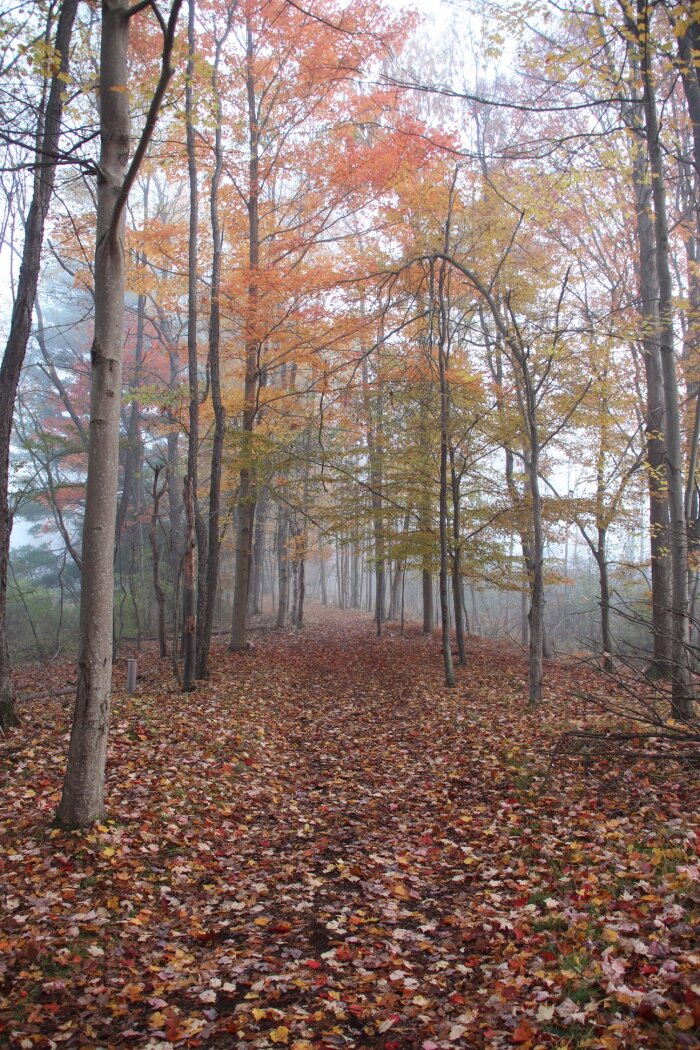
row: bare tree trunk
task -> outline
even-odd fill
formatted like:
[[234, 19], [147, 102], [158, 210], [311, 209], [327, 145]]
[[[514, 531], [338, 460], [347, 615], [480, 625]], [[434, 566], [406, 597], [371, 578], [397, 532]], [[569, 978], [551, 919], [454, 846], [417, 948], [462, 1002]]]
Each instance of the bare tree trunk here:
[[306, 563], [305, 556], [302, 556], [299, 568], [299, 587], [298, 604], [297, 627], [301, 629], [304, 625], [304, 607], [306, 591]]
[[328, 602], [327, 583], [325, 561], [325, 548], [322, 544], [320, 537], [319, 540], [319, 552], [321, 604], [327, 608]]
[[388, 617], [390, 621], [394, 621], [399, 618], [400, 602], [402, 583], [402, 563], [399, 559], [395, 559], [391, 583], [389, 612]]
[[675, 716], [684, 719], [692, 717], [694, 708], [689, 659], [688, 541], [685, 514], [681, 430], [673, 328], [673, 289], [669, 261], [669, 246], [663, 160], [656, 107], [656, 96], [646, 43], [650, 29], [647, 6], [639, 0], [639, 27], [644, 43], [640, 50], [648, 151], [651, 169], [657, 272], [659, 287], [659, 321], [658, 336], [664, 387], [664, 403], [666, 414], [666, 476], [671, 532], [672, 630], [672, 704]]
[[276, 627], [281, 629], [286, 626], [288, 599], [289, 575], [289, 563], [287, 545], [289, 524], [288, 513], [280, 504], [278, 508], [278, 517], [277, 542], [279, 591]]
[[259, 156], [260, 134], [256, 93], [254, 40], [250, 21], [246, 15], [246, 87], [249, 143], [248, 246], [250, 277], [247, 290], [247, 307], [246, 311], [244, 400], [241, 455], [243, 464], [240, 470], [233, 611], [229, 649], [233, 651], [244, 649], [247, 643], [247, 614], [252, 552], [252, 532], [255, 514], [255, 489], [253, 475], [253, 434], [257, 412], [258, 376], [260, 345], [257, 333], [258, 298], [258, 270], [260, 263], [259, 200], [260, 189]]
[[[440, 451], [439, 474], [439, 519], [440, 553], [439, 588], [442, 636], [442, 647], [446, 686], [451, 688], [455, 686], [455, 678], [451, 652], [448, 589], [449, 562], [448, 525], [448, 455], [449, 433], [449, 395], [447, 383], [445, 347], [447, 336], [447, 313], [444, 284], [445, 278], [445, 264], [442, 262], [438, 282], [438, 365], [440, 392]], [[431, 306], [434, 302], [431, 288]]]
[[53, 191], [60, 139], [71, 36], [77, 7], [77, 0], [62, 0], [54, 42], [55, 52], [59, 60], [52, 78], [46, 103], [40, 107], [37, 140], [37, 162], [33, 183], [33, 195], [26, 221], [20, 270], [7, 341], [0, 371], [0, 730], [18, 724], [13, 701], [10, 661], [6, 631], [6, 594], [12, 521], [8, 497], [10, 448], [14, 405], [31, 328], [41, 260], [45, 223]]
[[305, 566], [306, 546], [305, 531], [303, 527], [294, 529], [293, 565], [294, 581], [294, 588], [292, 621], [293, 625], [300, 629], [303, 625], [303, 617], [305, 593]]
[[[183, 687], [188, 690], [194, 688], [194, 679], [197, 674], [208, 601], [208, 535], [199, 507], [198, 453], [199, 449], [199, 431], [198, 324], [199, 189], [196, 150], [194, 87], [196, 44], [195, 21], [196, 0], [188, 0], [188, 53], [185, 86], [186, 145], [189, 191], [188, 289], [187, 328], [189, 407], [189, 426], [187, 452], [188, 495], [191, 499], [196, 542], [197, 566], [192, 581], [186, 579], [183, 588], [183, 601], [190, 602], [189, 586], [191, 582], [195, 604], [189, 613], [183, 609], [183, 627], [185, 631], [185, 663]], [[191, 652], [188, 632], [191, 626], [195, 632], [195, 647]], [[189, 524], [185, 559], [189, 558]], [[189, 659], [193, 659], [193, 667], [189, 667]]]
[[423, 621], [423, 635], [431, 635], [433, 631], [434, 618], [433, 603], [433, 581], [431, 572], [425, 568], [422, 571], [422, 599]]
[[671, 601], [669, 515], [665, 478], [665, 421], [664, 388], [658, 340], [654, 334], [658, 329], [658, 283], [656, 274], [655, 239], [651, 209], [651, 190], [647, 179], [644, 153], [640, 149], [635, 157], [632, 171], [637, 219], [638, 272], [643, 330], [642, 342], [646, 387], [645, 421], [649, 498], [649, 536], [651, 563], [652, 621], [654, 651], [652, 664], [648, 672], [653, 677], [668, 675], [671, 662], [671, 626], [670, 617]]
[[257, 507], [255, 523], [254, 548], [253, 564], [254, 568], [252, 595], [253, 600], [252, 605], [253, 612], [257, 614], [262, 613], [263, 579], [265, 544], [265, 529], [268, 505], [268, 496], [266, 488]]
[[530, 641], [529, 648], [528, 704], [535, 707], [540, 703], [542, 695], [544, 644], [544, 578], [543, 573], [544, 551], [544, 541], [541, 499], [539, 489], [539, 441], [535, 411], [534, 395], [530, 383], [527, 398], [531, 402], [529, 412], [530, 450], [529, 461], [527, 465], [530, 491], [533, 539], [530, 578], [530, 608], [528, 616]]
[[606, 544], [606, 529], [599, 527], [597, 550], [595, 557], [599, 573], [600, 602], [601, 610], [601, 642], [603, 653], [603, 666], [608, 670], [612, 669], [613, 664], [612, 659], [613, 645], [610, 627], [610, 590]]
[[[208, 678], [209, 670], [208, 664], [215, 613], [219, 574], [221, 539], [221, 479], [226, 413], [222, 400], [220, 366], [220, 296], [223, 238], [219, 218], [219, 188], [223, 167], [222, 130], [223, 118], [221, 96], [218, 77], [223, 45], [230, 27], [233, 8], [230, 8], [227, 25], [222, 37], [217, 39], [211, 81], [215, 104], [216, 122], [213, 169], [210, 188], [210, 221], [212, 237], [212, 266], [210, 296], [209, 342], [209, 371], [214, 421], [214, 431], [210, 464], [210, 477], [208, 511], [208, 536], [202, 546], [206, 551], [206, 582], [199, 606], [201, 611], [198, 620], [197, 645], [197, 678]], [[204, 567], [200, 565], [200, 578]]]
[[[234, 593], [229, 651], [240, 651], [247, 647], [247, 612], [252, 563], [252, 542], [255, 513], [255, 504], [252, 497], [253, 485], [246, 469], [240, 471], [239, 500], [237, 511]], [[247, 502], [242, 502], [245, 493], [247, 497]]]
[[361, 602], [360, 571], [360, 563], [361, 557], [359, 540], [354, 536], [352, 547], [352, 580], [351, 603], [352, 609], [359, 609]]
[[525, 647], [529, 646], [528, 598], [528, 590], [527, 573], [524, 569], [524, 578], [520, 590], [521, 629], [521, 644]]
[[464, 628], [462, 582], [461, 571], [460, 480], [455, 467], [454, 447], [450, 445], [449, 453], [450, 457], [451, 485], [453, 509], [453, 542], [452, 565], [452, 586], [455, 628], [457, 644], [459, 665], [464, 667], [467, 663]]
[[380, 381], [376, 412], [373, 411], [370, 396], [368, 356], [365, 352], [362, 357], [361, 374], [366, 436], [368, 452], [371, 491], [370, 496], [372, 510], [372, 527], [374, 542], [376, 587], [375, 604], [376, 634], [381, 637], [383, 623], [386, 618], [385, 607], [385, 582], [384, 523], [382, 493], [381, 441], [383, 409]]
[[164, 36], [161, 72], [137, 149], [128, 169], [130, 126], [127, 91], [129, 19], [128, 0], [103, 0], [100, 70], [100, 110], [101, 149], [97, 193], [97, 215], [94, 278], [95, 300], [95, 329], [91, 353], [92, 371], [89, 450], [82, 556], [80, 635], [77, 694], [62, 796], [58, 812], [58, 820], [71, 827], [89, 824], [103, 816], [105, 767], [111, 696], [111, 657], [113, 602], [113, 548], [116, 522], [125, 281], [124, 238], [126, 201], [149, 143], [172, 71], [170, 61], [180, 1], [174, 0]]
[[152, 558], [152, 567], [154, 591], [156, 599], [158, 615], [158, 630], [159, 654], [162, 659], [167, 656], [167, 644], [165, 610], [165, 596], [160, 581], [160, 553], [157, 535], [160, 501], [165, 491], [165, 486], [159, 489], [158, 484], [161, 469], [159, 465], [154, 471], [152, 490], [152, 509], [149, 536]]
[[184, 691], [193, 691], [195, 687], [196, 659], [196, 572], [195, 567], [196, 533], [193, 487], [189, 476], [184, 479], [183, 502], [185, 508], [186, 530], [183, 572], [183, 620], [184, 642], [184, 662], [182, 687]]
[[[167, 469], [166, 473], [167, 487], [169, 533], [168, 554], [172, 592], [174, 596], [177, 592], [181, 567], [182, 545], [182, 502], [181, 487], [179, 483], [180, 475], [180, 436], [178, 431], [173, 425], [167, 432]], [[179, 382], [180, 370], [177, 351], [172, 344], [169, 321], [164, 313], [159, 312], [160, 328], [168, 348], [169, 366], [169, 391], [174, 392]], [[177, 618], [178, 613], [173, 609], [173, 621]]]
[[[291, 558], [292, 591], [291, 612], [291, 620], [292, 626], [297, 626], [297, 620], [298, 584], [298, 563], [295, 550], [293, 547]], [[296, 532], [292, 527], [292, 535], [296, 541]]]
[[339, 539], [336, 533], [335, 540], [335, 564], [336, 586], [338, 608], [342, 610], [344, 608], [343, 601], [341, 562]]

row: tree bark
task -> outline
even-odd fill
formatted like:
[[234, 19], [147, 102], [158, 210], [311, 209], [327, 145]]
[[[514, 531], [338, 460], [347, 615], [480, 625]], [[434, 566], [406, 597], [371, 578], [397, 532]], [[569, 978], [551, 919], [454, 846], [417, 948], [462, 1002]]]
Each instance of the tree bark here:
[[233, 611], [229, 649], [233, 651], [244, 649], [247, 643], [247, 612], [252, 554], [252, 532], [255, 514], [255, 489], [253, 475], [253, 434], [257, 412], [259, 339], [258, 330], [258, 272], [260, 261], [259, 201], [260, 189], [259, 157], [260, 135], [254, 64], [254, 43], [251, 23], [246, 16], [246, 90], [249, 138], [249, 186], [247, 206], [248, 222], [249, 275], [245, 327], [245, 357], [244, 404], [241, 437], [241, 453], [242, 465], [240, 469]]
[[431, 635], [433, 631], [434, 618], [433, 603], [433, 582], [432, 573], [427, 569], [423, 567], [422, 574], [422, 598], [423, 626], [422, 630], [424, 635]]
[[205, 592], [202, 597], [197, 644], [197, 677], [201, 679], [209, 676], [208, 661], [216, 606], [219, 572], [221, 541], [221, 479], [226, 415], [221, 393], [220, 348], [221, 313], [220, 306], [221, 272], [223, 237], [219, 217], [219, 187], [223, 170], [222, 126], [223, 116], [221, 96], [218, 76], [222, 50], [230, 26], [231, 14], [230, 8], [228, 25], [222, 38], [217, 40], [211, 80], [215, 103], [216, 122], [214, 152], [214, 164], [210, 188], [210, 219], [212, 238], [212, 266], [210, 296], [209, 342], [208, 359], [214, 423], [214, 430], [210, 464], [208, 519], [208, 534], [206, 542], [206, 577]]
[[266, 487], [257, 506], [255, 522], [254, 539], [253, 566], [252, 611], [256, 614], [262, 613], [265, 542], [265, 529], [269, 499]]
[[195, 566], [196, 534], [193, 485], [189, 475], [184, 478], [183, 493], [183, 502], [185, 510], [186, 532], [183, 565], [183, 621], [184, 643], [183, 691], [191, 691], [195, 690], [196, 656], [196, 570]]
[[447, 310], [445, 300], [445, 264], [441, 263], [438, 281], [437, 311], [438, 315], [438, 364], [440, 395], [440, 449], [439, 472], [439, 527], [440, 551], [439, 589], [441, 616], [442, 646], [445, 680], [446, 687], [455, 687], [455, 678], [451, 652], [448, 589], [449, 560], [448, 525], [448, 456], [449, 434], [449, 395], [446, 373]]
[[450, 458], [451, 487], [453, 510], [452, 586], [455, 628], [459, 665], [464, 667], [467, 663], [464, 629], [464, 604], [462, 588], [461, 567], [461, 534], [460, 511], [460, 480], [455, 467], [454, 447], [450, 445], [449, 453]]
[[324, 607], [327, 607], [328, 603], [327, 582], [325, 560], [325, 547], [322, 541], [322, 538], [319, 534], [319, 551], [320, 573], [320, 584], [321, 602]]
[[154, 472], [152, 490], [152, 507], [149, 537], [152, 559], [153, 586], [157, 604], [159, 653], [161, 659], [167, 657], [167, 642], [165, 608], [165, 595], [160, 580], [160, 551], [157, 533], [159, 518], [160, 501], [165, 491], [165, 486], [159, 489], [158, 485], [161, 468], [160, 466], [155, 468]]
[[68, 72], [70, 44], [78, 0], [62, 0], [54, 41], [58, 64], [52, 79], [45, 107], [39, 114], [40, 125], [37, 136], [37, 164], [33, 180], [33, 194], [25, 225], [23, 250], [9, 333], [0, 370], [0, 731], [18, 723], [13, 701], [10, 661], [6, 630], [6, 598], [12, 518], [8, 497], [10, 451], [14, 405], [32, 323], [40, 267], [45, 225], [54, 186], [65, 93], [65, 76]]
[[172, 71], [170, 62], [180, 0], [174, 0], [164, 35], [161, 71], [138, 146], [129, 166], [130, 123], [127, 91], [129, 23], [128, 0], [103, 0], [100, 69], [100, 118], [101, 146], [97, 193], [97, 215], [94, 275], [95, 301], [95, 329], [91, 353], [92, 371], [88, 468], [83, 540], [77, 696], [58, 820], [70, 827], [88, 825], [103, 816], [106, 750], [110, 710], [113, 597], [113, 549], [116, 523], [125, 279], [124, 241], [125, 209], [130, 190], [148, 146]]
[[100, 78], [101, 155], [97, 189], [97, 219], [95, 265], [95, 328], [91, 354], [92, 372], [89, 456], [82, 554], [80, 642], [76, 707], [58, 820], [68, 825], [84, 825], [102, 817], [104, 810], [104, 775], [111, 694], [112, 617], [113, 613], [113, 549], [116, 521], [125, 277], [123, 242], [125, 225], [123, 209], [114, 223], [120, 193], [127, 171], [130, 122], [126, 91], [129, 24], [126, 11], [128, 0], [104, 0], [102, 10], [102, 36]]
[[[201, 636], [205, 621], [205, 612], [208, 602], [208, 535], [199, 510], [198, 477], [199, 425], [198, 334], [198, 302], [199, 194], [194, 119], [194, 89], [196, 43], [195, 22], [196, 0], [188, 0], [188, 53], [185, 84], [185, 108], [186, 146], [189, 190], [188, 273], [187, 338], [189, 402], [188, 416], [189, 420], [187, 455], [187, 483], [184, 491], [186, 516], [192, 514], [194, 521], [187, 520], [185, 551], [185, 578], [183, 584], [183, 601], [188, 608], [183, 608], [184, 650], [183, 688], [188, 691], [194, 689], [194, 680], [197, 675]], [[197, 566], [195, 572], [191, 547], [191, 527], [193, 527], [196, 546]]]
[[359, 539], [355, 536], [352, 542], [352, 574], [351, 597], [351, 609], [360, 609], [361, 599], [360, 570], [361, 564], [361, 551]]
[[671, 664], [671, 599], [669, 517], [665, 477], [665, 422], [664, 387], [658, 340], [655, 334], [658, 330], [658, 284], [656, 272], [656, 253], [654, 227], [651, 212], [651, 191], [646, 174], [647, 165], [644, 153], [639, 149], [634, 158], [632, 174], [635, 197], [638, 264], [643, 360], [646, 384], [645, 430], [649, 501], [649, 535], [651, 566], [653, 657], [648, 673], [653, 677], [668, 675]]
[[597, 549], [595, 557], [599, 573], [600, 603], [601, 609], [601, 644], [603, 652], [603, 665], [606, 670], [611, 670], [613, 666], [612, 658], [613, 646], [610, 625], [610, 589], [606, 545], [607, 529], [599, 527]]
[[383, 624], [386, 618], [385, 609], [385, 567], [384, 544], [384, 521], [383, 517], [381, 453], [380, 444], [382, 428], [382, 409], [381, 388], [379, 393], [375, 419], [370, 397], [369, 375], [367, 359], [367, 353], [362, 354], [361, 376], [370, 477], [372, 517], [372, 529], [374, 542], [376, 587], [375, 602], [375, 619], [377, 636], [381, 636]]
[[277, 549], [278, 557], [278, 570], [279, 588], [276, 627], [281, 629], [286, 626], [289, 586], [289, 561], [287, 547], [289, 524], [288, 512], [280, 504], [278, 510]]
[[658, 339], [664, 386], [664, 403], [666, 414], [666, 440], [665, 457], [671, 540], [672, 639], [671, 644], [672, 676], [672, 705], [675, 716], [684, 719], [692, 717], [694, 708], [689, 656], [688, 538], [685, 515], [681, 429], [673, 327], [673, 288], [669, 260], [669, 242], [663, 160], [656, 107], [656, 96], [646, 43], [650, 29], [647, 6], [639, 0], [639, 27], [642, 38], [641, 65], [648, 150], [651, 172], [657, 273], [659, 289], [659, 316]]

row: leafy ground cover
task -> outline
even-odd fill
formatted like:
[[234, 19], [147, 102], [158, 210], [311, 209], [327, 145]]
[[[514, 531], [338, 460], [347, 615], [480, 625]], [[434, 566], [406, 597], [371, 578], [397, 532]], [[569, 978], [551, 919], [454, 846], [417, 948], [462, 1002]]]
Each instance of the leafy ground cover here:
[[[585, 673], [572, 665], [551, 665], [542, 711], [525, 711], [526, 666], [518, 651], [475, 639], [454, 691], [443, 688], [438, 643], [415, 632], [375, 639], [367, 617], [317, 612], [304, 632], [260, 632], [252, 654], [215, 653], [212, 678], [194, 695], [177, 692], [167, 667], [151, 657], [134, 698], [116, 691], [109, 759], [109, 819], [89, 832], [67, 833], [53, 826], [71, 716], [66, 698], [25, 704], [23, 727], [0, 740], [4, 774], [0, 807], [0, 1044], [15, 1047], [237, 1047], [339, 1048], [552, 1047], [631, 1048], [700, 1047], [700, 842], [696, 780], [680, 766], [563, 762], [547, 773], [549, 751], [561, 727], [588, 723], [591, 714], [566, 694], [587, 684]], [[65, 685], [67, 668], [52, 668], [40, 680]], [[30, 691], [37, 678], [28, 673], [18, 685]]]

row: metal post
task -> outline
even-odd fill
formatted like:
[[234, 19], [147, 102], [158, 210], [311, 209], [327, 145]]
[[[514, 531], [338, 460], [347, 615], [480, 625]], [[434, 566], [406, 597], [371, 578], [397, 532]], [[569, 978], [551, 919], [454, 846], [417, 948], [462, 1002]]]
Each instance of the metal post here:
[[127, 694], [132, 694], [136, 691], [137, 671], [137, 659], [128, 659], [127, 668]]

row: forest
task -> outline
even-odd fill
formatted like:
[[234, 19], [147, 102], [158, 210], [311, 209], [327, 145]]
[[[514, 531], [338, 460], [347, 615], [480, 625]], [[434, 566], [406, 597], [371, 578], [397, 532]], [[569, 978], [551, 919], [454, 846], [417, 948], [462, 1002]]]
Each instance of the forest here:
[[414, 8], [387, 0], [0, 0], [0, 1026], [0, 1045], [20, 1050], [205, 1047], [416, 1050], [700, 1048], [700, 723], [696, 695], [700, 665], [700, 4], [695, 0], [423, 0]]

